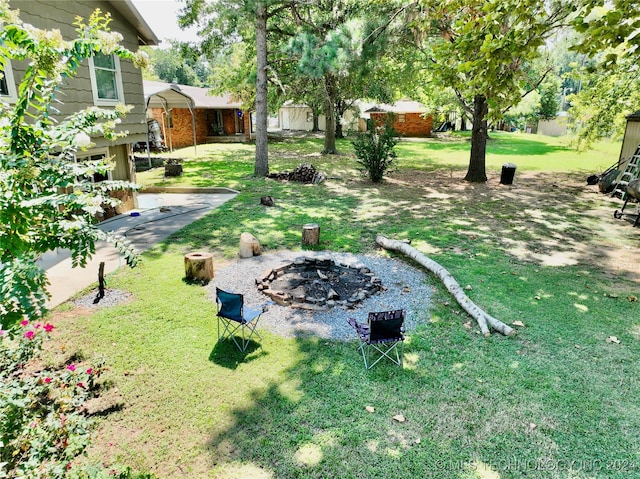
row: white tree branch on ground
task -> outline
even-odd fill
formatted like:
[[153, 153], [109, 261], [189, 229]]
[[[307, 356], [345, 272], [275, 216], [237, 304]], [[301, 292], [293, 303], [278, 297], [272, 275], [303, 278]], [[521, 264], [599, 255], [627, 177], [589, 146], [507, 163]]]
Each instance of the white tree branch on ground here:
[[476, 320], [483, 335], [487, 338], [490, 334], [489, 327], [506, 336], [511, 336], [516, 334], [515, 330], [487, 313], [470, 300], [453, 276], [442, 266], [408, 244], [400, 241], [389, 239], [379, 233], [376, 238], [376, 242], [385, 249], [396, 251], [402, 253], [415, 261], [437, 276], [443, 283], [447, 289], [454, 297], [459, 304], [470, 316]]

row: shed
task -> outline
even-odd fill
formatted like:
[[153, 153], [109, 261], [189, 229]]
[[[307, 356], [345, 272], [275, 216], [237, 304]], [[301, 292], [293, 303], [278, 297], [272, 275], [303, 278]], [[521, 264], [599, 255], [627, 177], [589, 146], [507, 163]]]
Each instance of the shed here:
[[620, 154], [618, 161], [619, 170], [623, 163], [633, 156], [640, 144], [640, 111], [637, 111], [625, 117], [627, 121]]

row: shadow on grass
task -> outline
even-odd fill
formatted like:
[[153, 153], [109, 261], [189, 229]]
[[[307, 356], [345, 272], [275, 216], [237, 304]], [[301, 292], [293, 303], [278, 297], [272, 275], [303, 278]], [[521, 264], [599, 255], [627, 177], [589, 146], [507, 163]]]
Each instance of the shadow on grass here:
[[[417, 478], [464, 479], [483, 469], [491, 477], [524, 478], [546, 464], [556, 464], [550, 475], [536, 473], [536, 477], [559, 478], [570, 472], [569, 461], [609, 460], [606, 450], [632, 461], [637, 440], [627, 443], [625, 437], [602, 423], [607, 407], [601, 400], [602, 387], [585, 382], [575, 366], [590, 359], [575, 357], [573, 345], [530, 345], [530, 339], [495, 341], [471, 337], [455, 323], [418, 332], [405, 351], [405, 370], [384, 362], [365, 372], [355, 342], [346, 344], [314, 339], [297, 340], [297, 345], [304, 358], [286, 370], [284, 376], [266, 388], [256, 388], [248, 401], [234, 410], [231, 426], [212, 432], [208, 446], [214, 477], [317, 478]], [[598, 360], [591, 371], [613, 388], [615, 382], [604, 379], [617, 367]], [[597, 449], [599, 444], [615, 445], [614, 449]], [[566, 361], [557, 361], [558, 355], [572, 354]], [[587, 335], [579, 333], [576, 341], [582, 342]], [[576, 426], [583, 432], [579, 436], [572, 433]], [[628, 411], [624, 420], [636, 421]], [[608, 476], [623, 479], [625, 472]], [[599, 450], [597, 457], [590, 453]]]
[[253, 340], [250, 340], [244, 353], [238, 349], [231, 338], [227, 338], [222, 341], [215, 344], [209, 356], [210, 361], [218, 365], [231, 370], [235, 369], [241, 364], [247, 364], [268, 355], [268, 353], [262, 349], [260, 344]]

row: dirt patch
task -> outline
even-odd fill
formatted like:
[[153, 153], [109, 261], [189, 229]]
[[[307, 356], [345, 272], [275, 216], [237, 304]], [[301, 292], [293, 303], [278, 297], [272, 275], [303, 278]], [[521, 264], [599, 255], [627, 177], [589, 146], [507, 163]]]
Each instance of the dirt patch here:
[[[463, 228], [459, 233], [477, 241], [484, 241], [500, 245], [506, 252], [519, 260], [534, 262], [544, 266], [598, 266], [610, 277], [624, 277], [640, 284], [640, 228], [633, 226], [633, 218], [615, 219], [613, 213], [622, 207], [622, 201], [599, 192], [598, 186], [586, 184], [587, 173], [567, 173], [517, 172], [513, 185], [501, 185], [497, 176], [482, 184], [469, 184], [463, 180], [464, 172], [441, 169], [433, 171], [396, 172], [387, 180], [387, 184], [403, 188], [409, 204], [410, 200], [419, 211], [415, 213]], [[636, 204], [627, 207], [626, 212], [636, 212]]]

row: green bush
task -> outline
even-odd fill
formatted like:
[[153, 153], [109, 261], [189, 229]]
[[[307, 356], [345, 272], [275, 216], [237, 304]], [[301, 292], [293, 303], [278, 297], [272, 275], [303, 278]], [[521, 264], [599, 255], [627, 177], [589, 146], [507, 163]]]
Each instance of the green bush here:
[[75, 462], [89, 444], [93, 420], [87, 412], [86, 402], [99, 394], [98, 380], [104, 370], [103, 364], [80, 364], [71, 362], [54, 369], [40, 367], [37, 360], [44, 341], [53, 329], [52, 324], [24, 321], [4, 331], [0, 325], [0, 478], [49, 479], [67, 478], [82, 479], [118, 478], [123, 479], [150, 479], [150, 475], [133, 473], [128, 469], [120, 470], [116, 468], [106, 469], [99, 465], [87, 466]]
[[375, 125], [366, 132], [358, 134], [351, 142], [354, 148], [358, 163], [363, 174], [369, 178], [372, 182], [376, 183], [381, 181], [384, 175], [393, 165], [397, 157], [397, 155], [394, 149], [398, 142], [397, 133], [393, 128], [393, 116], [389, 115], [384, 125]]
[[56, 370], [38, 369], [33, 361], [41, 347], [43, 340], [54, 327], [50, 324], [34, 323], [24, 320], [19, 324], [7, 330], [0, 330], [0, 477], [51, 478], [62, 478], [71, 467], [73, 459], [82, 453], [89, 443], [89, 431], [91, 423], [84, 406], [85, 402], [96, 394], [96, 382], [102, 371], [102, 365], [80, 366], [74, 363], [67, 364]]

